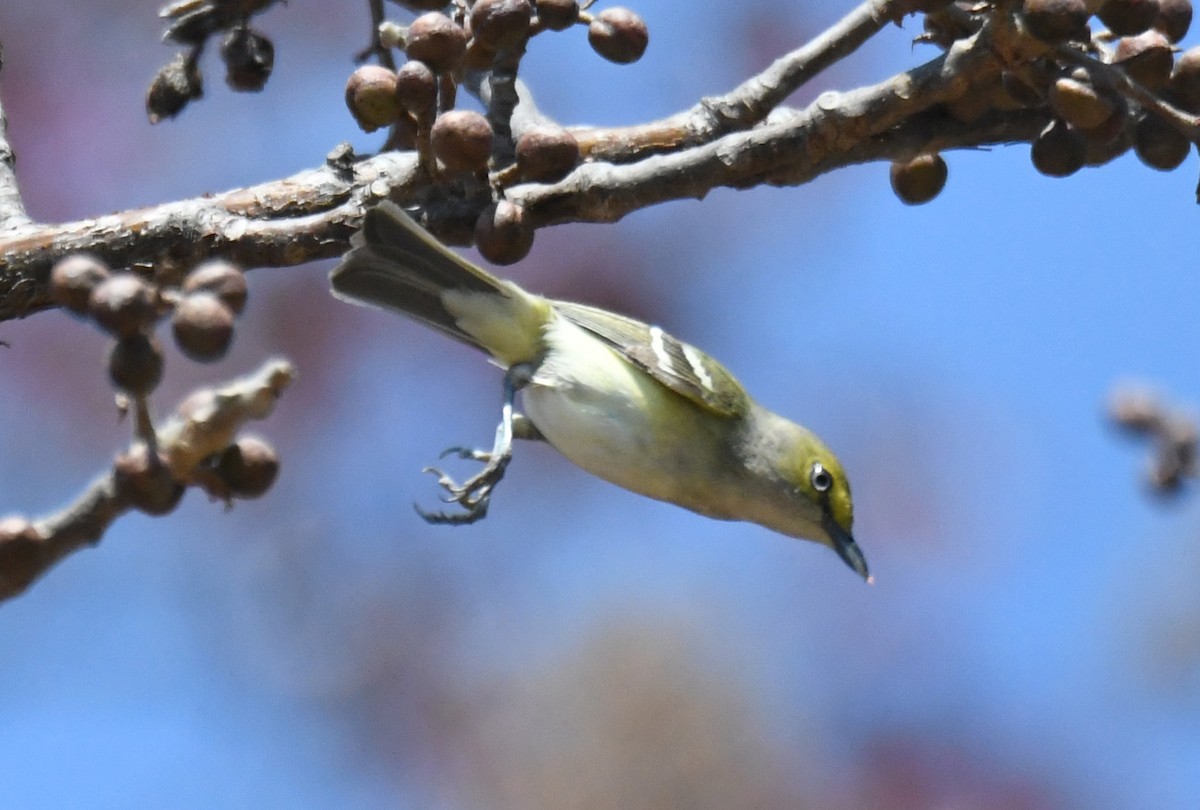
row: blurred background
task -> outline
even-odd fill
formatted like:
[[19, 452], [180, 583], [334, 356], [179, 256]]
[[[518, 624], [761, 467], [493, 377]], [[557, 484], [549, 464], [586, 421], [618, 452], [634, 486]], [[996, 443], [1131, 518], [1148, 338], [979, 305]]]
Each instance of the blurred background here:
[[[609, 306], [655, 322], [721, 358], [765, 404], [813, 427], [841, 455], [855, 486], [858, 537], [879, 582], [866, 588], [830, 551], [749, 525], [715, 523], [592, 479], [543, 446], [522, 446], [487, 520], [470, 528], [427, 527], [411, 506], [436, 504], [435, 481], [419, 472], [447, 445], [491, 442], [501, 378], [480, 356], [395, 317], [334, 302], [326, 293], [327, 264], [252, 272], [250, 301], [227, 360], [201, 367], [172, 352], [154, 405], [164, 414], [191, 388], [246, 372], [274, 353], [293, 359], [301, 376], [260, 431], [280, 449], [284, 468], [271, 494], [227, 511], [192, 490], [169, 519], [130, 515], [0, 611], [0, 779], [6, 807], [689, 808], [1186, 808], [1200, 806], [1200, 499], [1193, 492], [1166, 503], [1147, 494], [1140, 478], [1146, 450], [1106, 426], [1102, 404], [1118, 380], [1145, 378], [1182, 403], [1200, 403], [1196, 161], [1169, 175], [1145, 169], [1132, 154], [1064, 181], [1038, 176], [1021, 146], [949, 155], [950, 183], [932, 204], [910, 209], [891, 194], [886, 164], [858, 167], [799, 188], [726, 191], [637, 213], [612, 226], [564, 226], [540, 232], [530, 259], [506, 271], [534, 290]], [[340, 140], [374, 151], [383, 138], [356, 131], [341, 90], [370, 28], [365, 3], [290, 3], [256, 19], [276, 45], [276, 73], [260, 96], [229, 92], [215, 52], [205, 56], [207, 97], [157, 128], [145, 122], [143, 91], [174, 50], [160, 42], [155, 2], [6, 0], [0, 5], [1, 91], [26, 201], [36, 219], [69, 220], [257, 183], [317, 165]], [[537, 38], [523, 70], [541, 105], [563, 123], [636, 123], [671, 113], [729, 88], [833, 22], [850, 4], [637, 1], [652, 42], [639, 64], [617, 68], [591, 53], [583, 29]], [[45, 514], [70, 500], [126, 441], [102, 362], [107, 340], [59, 311], [0, 326], [1, 513]], [[921, 24], [910, 18], [794, 98], [876, 81], [937, 53], [911, 43]]]

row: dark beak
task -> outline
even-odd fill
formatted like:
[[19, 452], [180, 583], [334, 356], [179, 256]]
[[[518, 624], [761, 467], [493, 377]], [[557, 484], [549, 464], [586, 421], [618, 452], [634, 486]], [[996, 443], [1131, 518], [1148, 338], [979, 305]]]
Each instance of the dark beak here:
[[868, 566], [864, 555], [851, 534], [843, 529], [830, 515], [826, 513], [823, 523], [823, 527], [831, 539], [832, 546], [844, 562], [854, 571], [870, 584], [874, 583], [868, 571]]

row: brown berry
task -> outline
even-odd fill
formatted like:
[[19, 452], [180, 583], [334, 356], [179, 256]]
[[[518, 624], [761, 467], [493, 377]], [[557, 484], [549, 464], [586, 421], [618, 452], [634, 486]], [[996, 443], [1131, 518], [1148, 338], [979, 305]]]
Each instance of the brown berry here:
[[1022, 0], [1021, 18], [1026, 28], [1035, 38], [1051, 44], [1056, 44], [1071, 39], [1080, 39], [1086, 30], [1089, 13], [1084, 0]]
[[274, 449], [264, 441], [251, 435], [240, 438], [221, 453], [217, 460], [215, 470], [217, 475], [229, 488], [234, 496], [244, 498], [257, 498], [266, 493], [277, 478], [279, 470], [279, 458]]
[[578, 21], [579, 13], [579, 5], [577, 0], [535, 0], [537, 18], [542, 26], [550, 30], [564, 30], [570, 27]]
[[188, 58], [187, 54], [180, 53], [169, 63], [159, 70], [148, 89], [146, 99], [146, 107], [150, 124], [156, 124], [166, 118], [174, 118], [192, 100], [199, 98], [203, 95], [203, 83], [201, 74], [194, 61]]
[[1190, 153], [1191, 144], [1186, 137], [1155, 114], [1146, 114], [1138, 122], [1134, 131], [1134, 149], [1139, 159], [1147, 166], [1162, 171], [1170, 171], [1181, 165]]
[[649, 37], [647, 28], [643, 20], [631, 10], [621, 7], [613, 7], [604, 10], [594, 17], [589, 25], [588, 36], [589, 43], [595, 52], [609, 61], [622, 64], [635, 62], [643, 55], [648, 44]]
[[468, 37], [464, 29], [441, 12], [430, 12], [420, 16], [410, 25], [406, 41], [405, 50], [409, 58], [423, 61], [433, 70], [439, 72], [456, 70], [461, 62], [465, 51]]
[[232, 89], [239, 92], [256, 92], [262, 89], [272, 72], [274, 60], [274, 49], [272, 41], [264, 35], [249, 28], [240, 26], [230, 30], [223, 40], [221, 47], [221, 56], [226, 68], [226, 83]]
[[508, 200], [503, 200], [498, 203], [487, 207], [478, 218], [475, 231], [476, 247], [485, 258], [496, 264], [512, 264], [523, 258], [528, 254], [533, 242], [534, 230], [528, 222], [523, 208]]
[[224, 259], [211, 259], [195, 267], [185, 278], [181, 288], [184, 293], [207, 291], [214, 294], [236, 315], [240, 315], [244, 308], [247, 299], [248, 289], [245, 273], [236, 265]]
[[183, 495], [185, 489], [184, 485], [175, 480], [169, 469], [157, 452], [151, 452], [145, 445], [139, 443], [115, 459], [113, 469], [114, 480], [117, 496], [127, 501], [130, 506], [151, 515], [161, 515], [169, 513], [177, 506]]
[[[1113, 143], [1124, 132], [1128, 121], [1129, 107], [1122, 98], [1116, 97], [1115, 103], [1112, 113], [1102, 122], [1094, 127], [1079, 129], [1080, 134], [1088, 141], [1090, 146], [1098, 147]], [[1101, 157], [1103, 163], [1117, 155], [1105, 150]], [[1093, 162], [1093, 155], [1089, 152], [1089, 163]]]
[[1049, 123], [1033, 142], [1031, 150], [1031, 159], [1036, 169], [1043, 174], [1052, 177], [1065, 177], [1075, 173], [1085, 165], [1087, 154], [1086, 141], [1080, 133], [1064, 121], [1056, 119]]
[[473, 37], [492, 49], [498, 51], [510, 49], [528, 38], [532, 15], [532, 8], [528, 0], [476, 0], [471, 10], [470, 25]]
[[78, 314], [87, 313], [91, 291], [99, 284], [108, 278], [110, 274], [107, 265], [97, 257], [83, 253], [74, 253], [61, 258], [52, 268], [50, 278], [50, 297], [57, 303]]
[[478, 172], [486, 169], [492, 142], [492, 129], [486, 118], [478, 112], [466, 110], [452, 110], [439, 115], [432, 128], [431, 139], [434, 154], [449, 170]]
[[179, 347], [187, 357], [199, 362], [214, 362], [225, 355], [232, 341], [235, 314], [212, 292], [200, 291], [185, 295], [176, 307], [172, 323], [174, 337]]
[[531, 128], [521, 135], [516, 144], [516, 160], [523, 177], [534, 182], [555, 182], [566, 176], [578, 163], [580, 155], [577, 139], [566, 129], [554, 124], [542, 124]]
[[110, 351], [108, 365], [110, 379], [117, 388], [134, 396], [143, 396], [149, 394], [160, 382], [163, 370], [163, 356], [155, 338], [140, 333], [118, 339]]
[[1139, 34], [1152, 26], [1160, 11], [1158, 0], [1104, 0], [1097, 13], [1100, 20], [1112, 33], [1118, 36], [1127, 36]]
[[396, 96], [396, 73], [379, 65], [363, 65], [356, 69], [349, 78], [345, 90], [345, 100], [348, 108], [363, 131], [370, 132], [395, 123], [400, 114], [400, 106]]
[[122, 272], [113, 275], [96, 286], [89, 296], [88, 311], [99, 326], [111, 334], [118, 336], [127, 336], [135, 334], [152, 325], [157, 318], [156, 294], [149, 284], [140, 277], [130, 272]]
[[896, 162], [891, 165], [890, 178], [893, 191], [902, 202], [909, 205], [916, 205], [928, 202], [935, 198], [944, 187], [948, 174], [947, 164], [938, 153], [920, 155], [906, 162]]
[[397, 72], [396, 94], [401, 107], [418, 120], [428, 122], [434, 116], [436, 109], [438, 85], [436, 76], [428, 65], [418, 60], [409, 60]]
[[1168, 86], [1168, 93], [1172, 100], [1186, 110], [1193, 113], [1200, 112], [1200, 46], [1195, 46], [1181, 53], [1176, 60]]
[[1094, 129], [1107, 121], [1117, 107], [1116, 103], [1108, 96], [1100, 94], [1084, 74], [1083, 78], [1061, 77], [1050, 87], [1049, 101], [1051, 108], [1056, 114], [1078, 129]]
[[1163, 33], [1171, 43], [1177, 43], [1185, 37], [1189, 29], [1193, 14], [1191, 0], [1159, 0], [1159, 13], [1153, 24], [1155, 28]]
[[1159, 90], [1165, 86], [1171, 75], [1174, 59], [1172, 46], [1161, 32], [1152, 29], [1132, 37], [1124, 37], [1118, 40], [1114, 62], [1123, 67], [1129, 76], [1150, 90]]
[[25, 517], [12, 515], [0, 519], [0, 600], [22, 593], [44, 570], [54, 551], [45, 542], [33, 523]]

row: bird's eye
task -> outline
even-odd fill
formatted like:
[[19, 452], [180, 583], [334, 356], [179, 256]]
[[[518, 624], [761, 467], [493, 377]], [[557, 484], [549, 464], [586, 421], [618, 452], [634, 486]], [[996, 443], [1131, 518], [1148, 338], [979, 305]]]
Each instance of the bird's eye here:
[[813, 464], [810, 475], [810, 481], [813, 487], [817, 492], [822, 493], [828, 491], [831, 487], [833, 483], [833, 476], [821, 463], [817, 462]]

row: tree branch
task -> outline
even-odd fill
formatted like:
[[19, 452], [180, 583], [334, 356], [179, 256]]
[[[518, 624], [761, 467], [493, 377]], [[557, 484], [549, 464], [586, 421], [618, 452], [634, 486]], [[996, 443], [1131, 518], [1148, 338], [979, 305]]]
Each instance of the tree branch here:
[[[175, 415], [156, 431], [158, 449], [174, 482], [202, 484], [203, 479], [202, 461], [230, 445], [238, 429], [248, 420], [265, 418], [295, 374], [289, 362], [276, 359], [267, 362], [256, 372], [215, 389], [201, 389], [183, 401]], [[113, 520], [133, 508], [127, 493], [121, 492], [115, 467], [98, 476], [71, 505], [52, 515], [32, 521], [17, 516], [0, 520], [0, 601], [18, 595], [63, 558], [83, 548], [97, 544]]]
[[[20, 193], [15, 171], [15, 155], [9, 143], [7, 135], [7, 121], [2, 105], [0, 105], [0, 233], [17, 230], [32, 223], [26, 213]], [[0, 71], [3, 71], [3, 52], [0, 48]]]
[[900, 4], [894, 0], [866, 0], [831, 27], [803, 46], [778, 59], [763, 71], [723, 96], [704, 98], [691, 109], [648, 124], [626, 127], [573, 129], [584, 155], [616, 163], [627, 162], [657, 152], [672, 151], [705, 143], [727, 133], [748, 128], [760, 122], [789, 96], [818, 74], [855, 51], [888, 23], [900, 18]]

